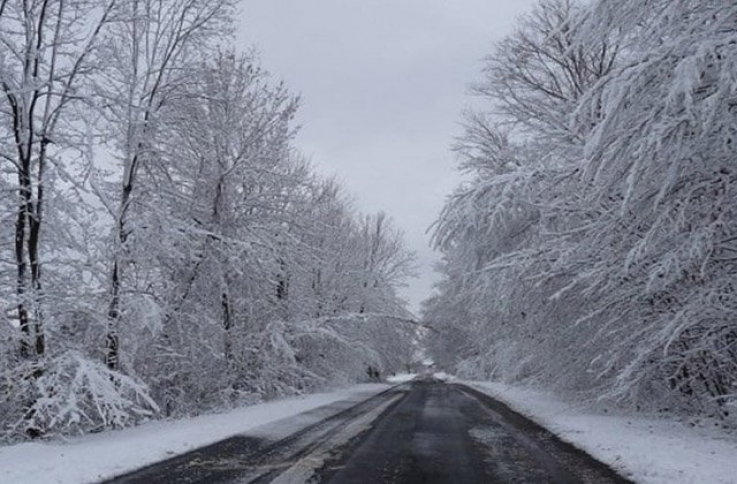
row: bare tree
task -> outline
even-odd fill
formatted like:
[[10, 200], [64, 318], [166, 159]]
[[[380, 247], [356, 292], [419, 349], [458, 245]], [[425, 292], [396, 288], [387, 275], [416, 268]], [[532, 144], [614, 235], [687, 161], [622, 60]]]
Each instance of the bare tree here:
[[486, 57], [483, 71], [486, 79], [472, 85], [472, 92], [490, 99], [494, 104], [493, 113], [497, 120], [512, 123], [532, 137], [539, 138], [543, 136], [552, 140], [563, 140], [569, 143], [582, 144], [585, 133], [569, 122], [570, 113], [576, 108], [577, 102], [594, 83], [611, 72], [617, 58], [617, 45], [605, 35], [599, 35], [585, 44], [578, 43], [576, 37], [576, 25], [584, 11], [579, 4], [570, 0], [542, 0], [532, 12], [521, 19], [515, 31], [495, 46], [494, 53]]

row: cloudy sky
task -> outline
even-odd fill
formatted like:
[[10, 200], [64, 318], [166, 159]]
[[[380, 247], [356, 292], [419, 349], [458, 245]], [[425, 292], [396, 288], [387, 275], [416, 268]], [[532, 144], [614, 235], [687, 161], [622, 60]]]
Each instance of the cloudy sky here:
[[297, 145], [324, 174], [335, 175], [355, 198], [357, 208], [365, 212], [386, 211], [405, 233], [409, 247], [418, 253], [422, 276], [410, 284], [404, 295], [416, 310], [420, 301], [429, 295], [435, 276], [431, 267], [438, 257], [429, 246], [428, 228], [435, 220], [446, 196], [460, 182], [449, 147], [459, 130], [460, 113], [475, 101], [466, 96], [467, 84], [479, 77], [482, 57], [489, 52], [494, 41], [512, 30], [516, 16], [530, 9], [534, 0], [244, 0], [238, 39], [241, 47], [256, 46], [265, 67], [303, 97]]

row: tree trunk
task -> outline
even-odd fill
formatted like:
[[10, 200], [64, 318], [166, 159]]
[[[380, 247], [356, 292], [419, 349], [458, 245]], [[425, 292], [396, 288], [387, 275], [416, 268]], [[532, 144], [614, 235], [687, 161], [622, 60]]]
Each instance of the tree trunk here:
[[129, 169], [130, 171], [126, 175], [122, 192], [121, 207], [116, 227], [117, 249], [111, 273], [110, 303], [108, 307], [108, 316], [105, 352], [105, 364], [111, 370], [119, 370], [119, 333], [120, 305], [123, 271], [123, 255], [128, 236], [125, 226], [125, 221], [130, 204], [135, 170], [137, 166], [138, 157], [136, 156], [132, 159]]
[[20, 190], [21, 202], [18, 209], [15, 230], [15, 261], [17, 273], [16, 280], [17, 310], [20, 330], [22, 334], [20, 345], [20, 356], [27, 359], [31, 354], [31, 333], [30, 320], [25, 302], [27, 289], [26, 286], [26, 279], [27, 267], [24, 252], [26, 229], [26, 208], [25, 197], [22, 193], [26, 190], [22, 184]]

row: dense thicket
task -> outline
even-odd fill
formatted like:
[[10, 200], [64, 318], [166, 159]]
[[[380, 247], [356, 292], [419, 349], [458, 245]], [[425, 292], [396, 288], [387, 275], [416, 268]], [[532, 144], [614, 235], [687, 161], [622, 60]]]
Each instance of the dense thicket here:
[[564, 0], [544, 0], [487, 57], [483, 78], [473, 90], [488, 101], [488, 109], [470, 115], [456, 150], [469, 179], [449, 199], [436, 227], [435, 241], [444, 254], [443, 281], [425, 307], [425, 318], [440, 331], [429, 340], [436, 358], [474, 376], [514, 380], [530, 378], [563, 392], [602, 396], [643, 408], [724, 415], [737, 401], [737, 233], [737, 40], [737, 6], [729, 0], [622, 0], [578, 4]]
[[148, 417], [179, 415], [368, 378], [368, 368], [387, 371], [405, 364], [411, 356], [414, 328], [395, 289], [412, 273], [413, 259], [387, 215], [358, 215], [336, 182], [320, 178], [292, 147], [292, 120], [299, 101], [281, 84], [274, 82], [252, 57], [225, 50], [234, 6], [232, 0], [28, 0], [0, 0], [0, 328], [0, 420], [4, 439], [127, 425]]

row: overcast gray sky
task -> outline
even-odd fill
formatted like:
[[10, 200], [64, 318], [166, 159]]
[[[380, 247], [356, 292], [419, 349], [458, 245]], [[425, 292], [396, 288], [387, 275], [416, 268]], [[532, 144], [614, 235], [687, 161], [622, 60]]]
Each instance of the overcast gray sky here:
[[242, 47], [257, 46], [264, 67], [304, 98], [299, 121], [302, 126], [296, 145], [313, 161], [320, 171], [337, 177], [355, 198], [357, 208], [365, 212], [386, 211], [405, 233], [409, 247], [418, 253], [422, 274], [403, 294], [415, 310], [430, 293], [432, 284], [437, 278], [431, 267], [439, 258], [430, 248], [427, 230], [438, 215], [445, 198], [460, 181], [449, 146], [459, 131], [460, 112], [474, 101], [466, 96], [468, 83], [478, 79], [481, 66], [480, 59], [489, 52], [494, 41], [512, 30], [516, 16], [530, 9], [534, 0], [244, 0], [238, 40]]

